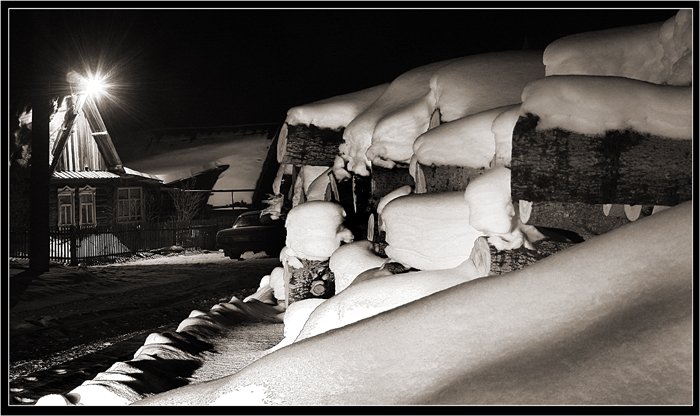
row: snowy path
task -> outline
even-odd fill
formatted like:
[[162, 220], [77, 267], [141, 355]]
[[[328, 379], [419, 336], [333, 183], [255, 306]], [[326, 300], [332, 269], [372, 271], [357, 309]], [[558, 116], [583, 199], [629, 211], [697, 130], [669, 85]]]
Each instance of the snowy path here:
[[129, 360], [151, 332], [173, 331], [192, 309], [207, 310], [217, 302], [227, 301], [233, 296], [242, 298], [254, 292], [261, 277], [280, 264], [277, 259], [257, 259], [235, 262], [216, 252], [154, 258], [115, 265], [81, 269], [57, 266], [34, 281], [10, 315], [10, 379], [12, 403], [32, 404], [39, 396], [56, 392], [64, 393], [118, 361]]

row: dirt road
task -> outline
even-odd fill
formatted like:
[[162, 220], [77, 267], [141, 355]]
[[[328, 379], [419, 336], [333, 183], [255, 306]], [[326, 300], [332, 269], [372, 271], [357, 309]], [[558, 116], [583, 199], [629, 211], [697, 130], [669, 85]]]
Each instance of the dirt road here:
[[10, 311], [10, 371], [11, 403], [16, 404], [33, 404], [37, 398], [49, 393], [64, 393], [107, 368], [114, 362], [129, 359], [150, 333], [174, 330], [181, 321], [194, 309], [206, 311], [216, 303], [230, 300], [233, 295], [241, 299], [255, 291], [261, 278], [279, 265], [278, 259], [265, 258], [233, 262], [218, 252], [208, 253], [186, 253], [174, 256], [164, 256], [107, 266], [81, 268], [56, 266], [35, 280], [23, 295], [22, 301]]

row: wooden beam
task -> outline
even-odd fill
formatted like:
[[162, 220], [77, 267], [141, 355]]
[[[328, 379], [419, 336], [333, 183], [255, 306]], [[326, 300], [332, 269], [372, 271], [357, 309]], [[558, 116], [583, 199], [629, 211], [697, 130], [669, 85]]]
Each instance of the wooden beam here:
[[52, 175], [56, 168], [59, 162], [64, 149], [73, 129], [74, 123], [77, 116], [74, 104], [67, 106], [67, 107], [61, 129], [61, 131], [56, 141], [55, 148], [53, 152], [49, 169], [49, 175]]
[[343, 128], [336, 130], [318, 127], [314, 125], [287, 125], [286, 149], [282, 163], [298, 165], [327, 166], [332, 166], [336, 155], [340, 152], [338, 149], [343, 140]]
[[92, 134], [99, 151], [107, 165], [108, 169], [123, 172], [123, 164], [117, 152], [110, 135], [104, 129], [105, 125], [93, 100], [89, 97], [87, 97], [83, 106], [83, 112], [89, 125], [91, 130], [104, 134]]
[[592, 204], [666, 205], [670, 206], [692, 199], [693, 148], [691, 140], [677, 140], [631, 131], [609, 131], [601, 136], [586, 135], [558, 129], [536, 131], [539, 119], [536, 115], [528, 114], [520, 117], [514, 129], [511, 169], [512, 173], [511, 188], [513, 200], [560, 202], [575, 202]]

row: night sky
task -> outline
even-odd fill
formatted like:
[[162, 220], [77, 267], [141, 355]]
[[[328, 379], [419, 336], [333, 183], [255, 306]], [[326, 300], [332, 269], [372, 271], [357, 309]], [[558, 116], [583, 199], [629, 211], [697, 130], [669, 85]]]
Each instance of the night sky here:
[[[541, 49], [557, 38], [573, 33], [666, 20], [675, 14], [675, 10], [528, 10], [245, 10], [101, 9], [97, 10], [10, 10], [10, 121], [37, 88], [32, 61], [33, 51], [41, 55], [42, 71], [53, 91], [66, 85], [65, 74], [72, 69], [85, 73], [85, 67], [95, 70], [99, 66], [113, 71], [110, 81], [115, 100], [99, 106], [118, 149], [125, 149], [137, 136], [137, 132], [153, 128], [213, 126], [265, 123], [281, 123], [290, 107], [359, 90], [390, 81], [405, 71], [429, 63], [477, 53], [528, 48]], [[219, 7], [232, 7], [236, 4], [220, 3]]]

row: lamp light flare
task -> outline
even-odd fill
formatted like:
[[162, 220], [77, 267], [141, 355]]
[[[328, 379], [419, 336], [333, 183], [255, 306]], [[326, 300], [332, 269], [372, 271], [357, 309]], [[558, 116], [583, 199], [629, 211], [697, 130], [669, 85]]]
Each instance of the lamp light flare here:
[[101, 95], [105, 93], [106, 89], [106, 85], [103, 79], [97, 75], [95, 76], [91, 76], [84, 79], [83, 83], [85, 92], [89, 95], [96, 97]]

